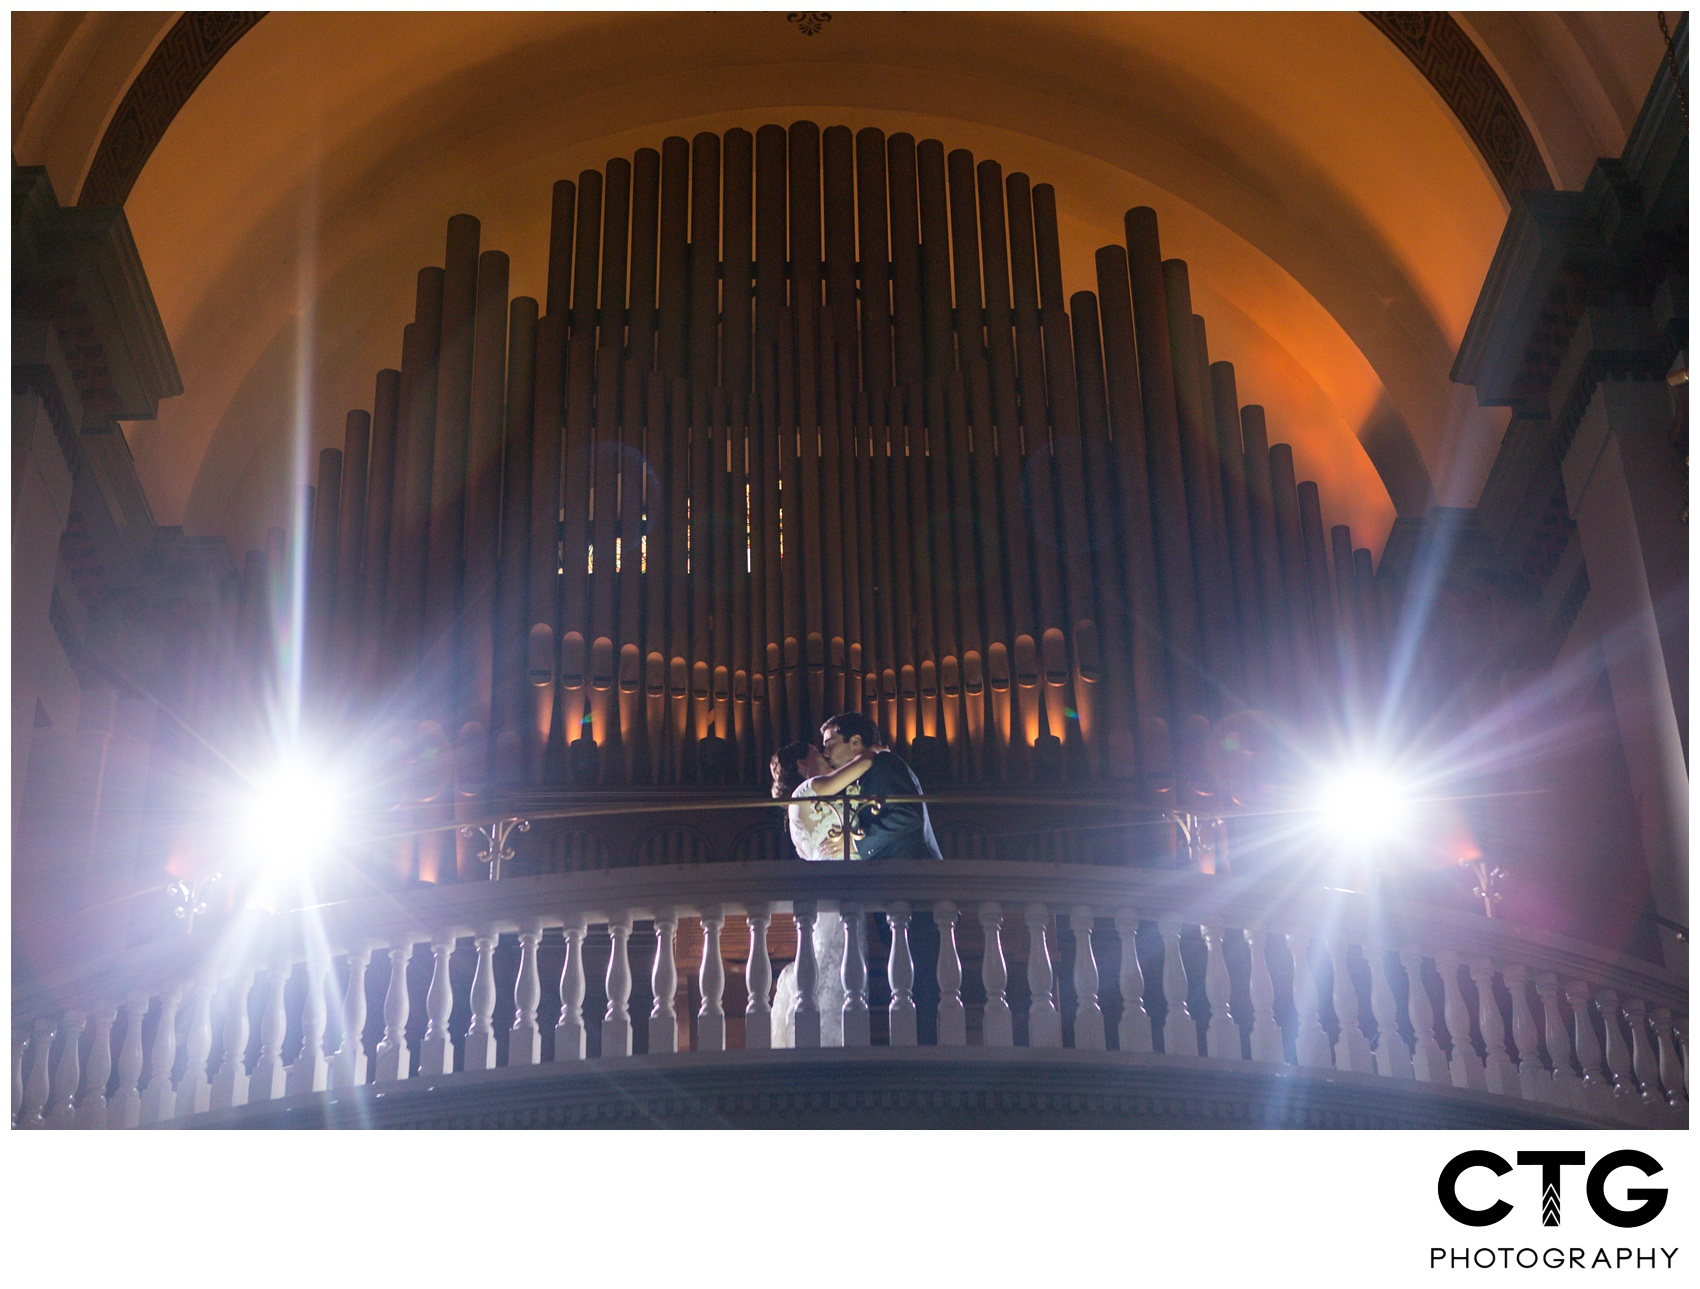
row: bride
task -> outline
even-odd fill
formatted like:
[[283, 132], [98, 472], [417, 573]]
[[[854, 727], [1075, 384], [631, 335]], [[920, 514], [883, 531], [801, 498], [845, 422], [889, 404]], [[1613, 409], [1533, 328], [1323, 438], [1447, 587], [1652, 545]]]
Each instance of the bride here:
[[[871, 751], [834, 771], [817, 745], [801, 740], [781, 748], [771, 759], [772, 796], [800, 801], [788, 810], [790, 835], [799, 857], [811, 861], [843, 860], [845, 852], [840, 808], [835, 803], [813, 800], [838, 795], [863, 775], [872, 763]], [[821, 1046], [842, 1046], [844, 927], [838, 913], [823, 911], [817, 915], [813, 936], [817, 976], [816, 998], [820, 1013]], [[799, 1000], [795, 961], [781, 970], [771, 1012], [772, 1047], [794, 1047], [795, 1039], [794, 1011]]]

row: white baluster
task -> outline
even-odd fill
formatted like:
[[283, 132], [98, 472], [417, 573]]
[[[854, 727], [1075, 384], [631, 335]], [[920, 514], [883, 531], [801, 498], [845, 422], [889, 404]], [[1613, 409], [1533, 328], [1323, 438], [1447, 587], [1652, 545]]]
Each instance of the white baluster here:
[[61, 1056], [53, 1073], [50, 1103], [44, 1117], [45, 1127], [57, 1129], [67, 1129], [75, 1126], [74, 1101], [80, 1084], [80, 1040], [86, 1026], [86, 1017], [82, 1012], [70, 1011], [64, 1016], [60, 1029], [62, 1040]]
[[[956, 939], [956, 928], [959, 917], [959, 907], [954, 901], [936, 901], [933, 910], [939, 933], [939, 952], [936, 975], [940, 993], [938, 1004], [937, 1042], [940, 1047], [966, 1046], [966, 1012], [961, 998], [962, 966]], [[1057, 1046], [1061, 1045], [1060, 1018], [1057, 1023]]]
[[541, 925], [533, 921], [519, 930], [520, 958], [516, 973], [514, 990], [515, 1012], [509, 1033], [508, 1067], [535, 1065], [541, 1062], [542, 1036], [537, 1014], [541, 999], [541, 985], [537, 957], [542, 931]]
[[[111, 1003], [101, 1002], [92, 1011], [89, 1032], [90, 1043], [88, 1067], [84, 1077], [84, 1086], [76, 1102], [76, 1126], [80, 1129], [101, 1129], [106, 1126], [107, 1114], [106, 1088], [112, 1072], [111, 1032], [116, 1016], [116, 1009]], [[18, 1095], [21, 1091], [22, 1078], [17, 1081]]]
[[[979, 916], [985, 942], [982, 963], [982, 977], [986, 995], [983, 1024], [983, 1046], [1005, 1048], [1014, 1046], [1012, 1015], [1007, 999], [1007, 965], [1001, 940], [1002, 910], [999, 903], [989, 902], [979, 905]], [[908, 951], [905, 930], [905, 957]], [[893, 953], [896, 948], [894, 933]]]
[[1543, 1022], [1546, 1045], [1553, 1065], [1553, 1103], [1574, 1110], [1583, 1110], [1583, 1084], [1573, 1065], [1573, 1049], [1571, 1032], [1563, 1019], [1559, 1004], [1560, 986], [1556, 973], [1546, 972], [1537, 977], [1536, 987], [1543, 1004]]
[[181, 986], [173, 984], [161, 997], [161, 1009], [153, 1040], [148, 1067], [149, 1083], [141, 1098], [139, 1120], [140, 1124], [151, 1124], [171, 1117], [175, 1107], [175, 1098], [171, 1081], [171, 1072], [176, 1053], [175, 1030], [176, 1012], [181, 999]]
[[433, 970], [426, 997], [427, 1028], [422, 1040], [419, 1076], [423, 1078], [445, 1075], [452, 1072], [454, 1057], [450, 1024], [453, 1003], [451, 969], [452, 956], [455, 948], [455, 938], [450, 934], [431, 942]]
[[1640, 1121], [1650, 1126], [1658, 1122], [1654, 1115], [1655, 1110], [1662, 1110], [1666, 1108], [1658, 1091], [1652, 1056], [1648, 1049], [1647, 1032], [1647, 1005], [1641, 998], [1628, 998], [1623, 1001], [1623, 1013], [1630, 1026], [1631, 1065], [1637, 1086], [1636, 1097], [1640, 1110]]
[[477, 956], [470, 996], [472, 1019], [465, 1037], [463, 1067], [467, 1071], [489, 1070], [496, 1068], [496, 1041], [494, 1027], [494, 1012], [496, 1001], [494, 954], [500, 935], [492, 928], [485, 927], [474, 938]]
[[1672, 1014], [1670, 1008], [1658, 1007], [1651, 1010], [1650, 1019], [1657, 1047], [1659, 1081], [1663, 1088], [1663, 1099], [1667, 1107], [1678, 1117], [1686, 1112], [1687, 1102], [1683, 1087], [1683, 1080], [1672, 1035]]
[[1591, 990], [1587, 981], [1573, 980], [1565, 983], [1566, 997], [1571, 1006], [1575, 1023], [1574, 1038], [1577, 1058], [1582, 1070], [1582, 1107], [1585, 1111], [1602, 1116], [1612, 1115], [1613, 1109], [1613, 1093], [1601, 1067], [1601, 1050], [1588, 1007]]
[[1202, 929], [1207, 956], [1205, 979], [1206, 1000], [1209, 1013], [1206, 1037], [1207, 1054], [1215, 1059], [1236, 1060], [1241, 1059], [1241, 1036], [1229, 1013], [1231, 987], [1225, 954], [1226, 941], [1231, 932], [1221, 928], [1207, 927]]
[[858, 902], [846, 901], [841, 904], [840, 917], [845, 944], [841, 972], [841, 982], [845, 994], [841, 1012], [843, 1047], [866, 1047], [871, 1044], [869, 1007], [867, 1000], [866, 921], [863, 908]]
[[[605, 978], [607, 1001], [601, 1031], [601, 1057], [606, 1058], [627, 1057], [633, 1054], [633, 1029], [629, 1008], [632, 981], [628, 948], [633, 919], [628, 911], [609, 922], [610, 956]], [[707, 961], [707, 919], [705, 919], [705, 972]], [[718, 953], [718, 923], [713, 938]]]
[[137, 1087], [143, 1066], [142, 1021], [147, 1009], [146, 996], [132, 995], [124, 1001], [125, 1035], [120, 1050], [118, 1064], [118, 1084], [108, 1109], [108, 1128], [132, 1128], [138, 1126], [140, 1115], [140, 1095]]
[[1385, 945], [1366, 946], [1365, 955], [1371, 972], [1371, 1009], [1375, 1019], [1377, 1035], [1374, 1057], [1376, 1071], [1382, 1076], [1410, 1080], [1414, 1078], [1412, 1051], [1398, 1028], [1398, 1008], [1387, 963], [1388, 953]]
[[1486, 1091], [1485, 1064], [1472, 1045], [1470, 1018], [1458, 978], [1460, 959], [1454, 950], [1441, 949], [1433, 955], [1443, 986], [1444, 1018], [1451, 1045], [1449, 1068], [1453, 1087]]
[[751, 904], [747, 912], [750, 939], [746, 977], [748, 1000], [746, 1005], [745, 1050], [769, 1050], [772, 1042], [770, 993], [773, 981], [771, 961], [766, 940], [772, 914], [766, 904]]
[[723, 1002], [725, 975], [722, 957], [721, 935], [724, 922], [724, 911], [717, 907], [711, 907], [703, 912], [704, 943], [703, 956], [699, 974], [699, 984], [702, 1000], [698, 1010], [697, 1051], [724, 1051], [726, 1047], [725, 1016]]
[[1348, 948], [1344, 940], [1336, 940], [1327, 947], [1332, 965], [1332, 996], [1334, 1009], [1339, 1023], [1339, 1040], [1336, 1047], [1336, 1063], [1338, 1068], [1360, 1073], [1374, 1073], [1374, 1067], [1367, 1039], [1362, 1030], [1357, 988], [1350, 978]]
[[1619, 996], [1616, 990], [1602, 987], [1595, 994], [1603, 1024], [1605, 1041], [1604, 1052], [1605, 1073], [1612, 1099], [1611, 1112], [1615, 1117], [1630, 1122], [1639, 1122], [1639, 1098], [1630, 1075], [1629, 1062], [1620, 1025]]
[[1254, 1061], [1284, 1065], [1286, 1059], [1283, 1036], [1274, 1011], [1275, 989], [1269, 966], [1269, 954], [1272, 945], [1284, 941], [1284, 936], [1257, 926], [1250, 947], [1250, 992], [1252, 1008], [1251, 1056]]
[[250, 1081], [245, 1064], [245, 1055], [249, 1040], [250, 1026], [248, 1003], [252, 977], [238, 975], [230, 981], [222, 1036], [222, 1061], [214, 1079], [210, 1103], [213, 1109], [239, 1107], [248, 1104]]
[[1492, 1093], [1511, 1096], [1520, 1095], [1521, 1090], [1516, 1071], [1506, 1050], [1503, 1018], [1494, 989], [1494, 968], [1488, 960], [1478, 958], [1470, 963], [1470, 971], [1478, 992], [1478, 1021], [1486, 1050], [1486, 1089]]
[[332, 1067], [333, 1085], [340, 1091], [364, 1086], [367, 1080], [367, 1060], [363, 1039], [367, 1015], [366, 974], [371, 954], [370, 948], [363, 946], [349, 952], [346, 957], [348, 973], [342, 1004], [342, 1038]]
[[21, 1126], [21, 1118], [30, 1030], [25, 1026], [14, 1024], [12, 1035], [11, 1126], [16, 1127]]
[[285, 1084], [288, 1095], [300, 1095], [324, 1091], [329, 1082], [329, 1063], [325, 1053], [324, 1037], [328, 1016], [326, 995], [328, 962], [315, 955], [305, 963], [306, 988], [302, 1011], [302, 1043], [295, 1060], [287, 1070]]
[[812, 935], [818, 914], [813, 902], [798, 901], [792, 905], [798, 940], [797, 956], [795, 961], [798, 996], [794, 1014], [794, 1044], [797, 1049], [821, 1047], [821, 1029], [817, 995], [817, 966]]
[[280, 1053], [286, 1030], [285, 988], [289, 973], [289, 969], [275, 966], [265, 969], [266, 989], [264, 1006], [261, 1015], [261, 1049], [250, 1079], [249, 1100], [252, 1104], [285, 1096], [286, 1074]]
[[657, 911], [654, 921], [656, 948], [651, 981], [653, 1001], [648, 1021], [648, 1050], [650, 1054], [676, 1053], [678, 1049], [678, 1025], [674, 999], [678, 981], [676, 961], [676, 936], [677, 916], [671, 908]]
[[51, 1018], [41, 1018], [34, 1022], [29, 1048], [29, 1071], [18, 1115], [18, 1127], [22, 1129], [39, 1129], [45, 1125], [45, 1114], [50, 1094], [50, 1064], [52, 1047], [57, 1028]]
[[410, 1002], [407, 984], [407, 969], [413, 953], [413, 944], [405, 943], [389, 947], [390, 972], [384, 1004], [384, 1034], [376, 1049], [376, 1082], [383, 1083], [404, 1080], [410, 1076], [410, 1062], [405, 1033], [410, 1013]]
[[893, 1047], [914, 1047], [918, 1043], [916, 1010], [913, 997], [914, 963], [908, 934], [913, 911], [907, 901], [893, 901], [888, 905], [887, 920], [892, 933], [887, 966], [892, 997], [888, 1007], [889, 1045]]
[[1512, 1040], [1517, 1050], [1517, 1093], [1526, 1100], [1548, 1102], [1553, 1099], [1553, 1081], [1540, 1057], [1539, 1034], [1528, 998], [1529, 974], [1526, 966], [1519, 963], [1506, 964], [1503, 974], [1512, 1002]]
[[1294, 997], [1296, 1021], [1295, 1054], [1299, 1066], [1326, 1068], [1332, 1065], [1330, 1042], [1320, 1020], [1320, 993], [1315, 971], [1314, 958], [1321, 941], [1314, 939], [1302, 943], [1296, 935], [1289, 938], [1293, 953]]
[[1450, 1085], [1451, 1074], [1445, 1055], [1438, 1042], [1432, 999], [1422, 974], [1423, 954], [1416, 947], [1406, 947], [1400, 955], [1409, 980], [1409, 1009], [1416, 1041], [1413, 1059], [1415, 1077], [1418, 1081]]
[[1686, 1103], [1689, 1083], [1687, 1075], [1689, 1049], [1687, 1044], [1688, 1026], [1688, 1019], [1686, 1015], [1673, 1015], [1671, 1026], [1672, 1040], [1676, 1048], [1682, 1085], [1683, 1098]]
[[585, 1060], [587, 1051], [587, 1029], [583, 1016], [583, 1006], [587, 988], [583, 956], [584, 948], [585, 924], [582, 919], [566, 923], [563, 929], [565, 951], [560, 986], [561, 1008], [555, 1031], [554, 1061]]
[[1043, 904], [1029, 904], [1025, 910], [1025, 921], [1029, 933], [1028, 980], [1031, 999], [1029, 1009], [1029, 1046], [1036, 1048], [1061, 1048], [1060, 1017], [1053, 996], [1053, 973], [1047, 938], [1049, 912]]
[[1196, 1028], [1186, 1008], [1187, 986], [1180, 949], [1181, 926], [1172, 922], [1160, 922], [1158, 926], [1159, 935], [1164, 948], [1164, 961], [1161, 985], [1165, 1004], [1163, 1027], [1164, 1050], [1166, 1055], [1199, 1056]]
[[1098, 997], [1100, 979], [1092, 943], [1093, 911], [1087, 906], [1077, 906], [1071, 909], [1069, 921], [1075, 944], [1073, 981], [1076, 997], [1074, 1020], [1074, 1047], [1079, 1050], [1101, 1051], [1106, 1049], [1104, 1019]]
[[206, 1072], [213, 1040], [211, 1012], [216, 980], [210, 977], [202, 977], [196, 981], [185, 1033], [185, 1070], [177, 1089], [173, 1114], [178, 1118], [205, 1112], [210, 1106], [211, 1085]]

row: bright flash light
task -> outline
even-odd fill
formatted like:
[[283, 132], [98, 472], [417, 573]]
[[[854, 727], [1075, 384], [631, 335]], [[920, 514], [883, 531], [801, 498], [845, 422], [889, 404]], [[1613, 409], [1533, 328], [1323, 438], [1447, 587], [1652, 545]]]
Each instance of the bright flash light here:
[[242, 843], [247, 852], [267, 868], [302, 868], [320, 858], [334, 842], [342, 821], [342, 790], [331, 777], [299, 758], [284, 760], [258, 782], [244, 813]]
[[1337, 771], [1322, 782], [1317, 795], [1316, 807], [1321, 825], [1339, 842], [1355, 847], [1383, 844], [1397, 839], [1408, 828], [1411, 817], [1410, 801], [1400, 781], [1385, 770], [1372, 766], [1354, 766]]

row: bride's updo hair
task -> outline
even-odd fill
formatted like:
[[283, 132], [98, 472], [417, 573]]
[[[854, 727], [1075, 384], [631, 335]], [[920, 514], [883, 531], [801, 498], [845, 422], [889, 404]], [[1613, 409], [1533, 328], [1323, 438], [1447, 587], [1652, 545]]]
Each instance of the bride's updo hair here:
[[799, 764], [816, 746], [808, 741], [796, 741], [780, 748], [771, 758], [770, 769], [773, 779], [772, 796], [777, 799], [788, 799], [807, 776], [799, 769]]

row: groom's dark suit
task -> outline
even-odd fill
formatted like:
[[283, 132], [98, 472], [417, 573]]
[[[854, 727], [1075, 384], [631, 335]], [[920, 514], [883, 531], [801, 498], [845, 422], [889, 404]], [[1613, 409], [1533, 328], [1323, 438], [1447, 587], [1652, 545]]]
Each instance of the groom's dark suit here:
[[[924, 802], [883, 802], [877, 806], [870, 802], [856, 807], [852, 828], [855, 859], [942, 859]], [[861, 798], [922, 795], [921, 785], [906, 763], [891, 751], [879, 751], [870, 766], [850, 790]]]

